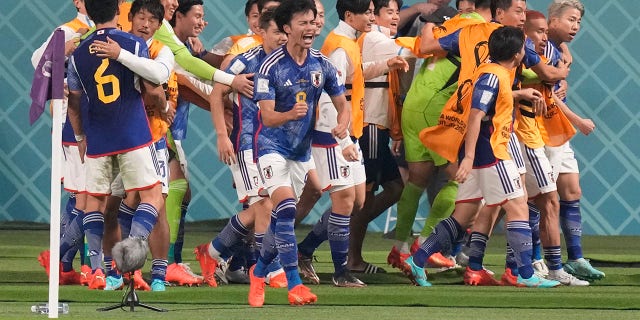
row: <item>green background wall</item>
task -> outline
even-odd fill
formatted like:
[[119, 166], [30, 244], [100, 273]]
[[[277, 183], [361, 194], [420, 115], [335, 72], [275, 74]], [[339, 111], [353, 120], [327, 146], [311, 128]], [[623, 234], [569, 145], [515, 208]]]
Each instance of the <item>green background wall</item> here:
[[[571, 45], [575, 61], [569, 80], [570, 84], [569, 105], [581, 115], [591, 117], [597, 125], [596, 131], [589, 137], [577, 135], [573, 143], [582, 171], [584, 231], [591, 234], [640, 234], [640, 118], [638, 108], [640, 97], [640, 62], [637, 54], [640, 50], [640, 8], [634, 0], [585, 0], [586, 12], [582, 22], [582, 30]], [[49, 222], [50, 137], [51, 118], [45, 116], [31, 127], [28, 123], [29, 92], [33, 71], [30, 61], [31, 54], [46, 38], [55, 27], [75, 16], [72, 0], [1, 0], [0, 5], [0, 75], [2, 79], [0, 87], [0, 221], [24, 221]], [[192, 108], [186, 149], [189, 154], [191, 181], [194, 192], [188, 218], [192, 221], [227, 217], [239, 209], [231, 184], [231, 175], [217, 160], [215, 141], [209, 115], [197, 108]], [[210, 22], [201, 39], [209, 47], [226, 35], [240, 33], [246, 30], [243, 12], [244, 1], [205, 0], [206, 19]], [[327, 11], [327, 22], [322, 37], [316, 40], [316, 48], [320, 45], [327, 31], [338, 22], [334, 9], [335, 0], [324, 0]], [[327, 206], [326, 195], [306, 221], [312, 223]], [[531, 0], [528, 7], [545, 12], [550, 0], [535, 1]], [[385, 224], [382, 218], [371, 225], [371, 230], [381, 230]], [[429, 210], [423, 205], [420, 212]]]

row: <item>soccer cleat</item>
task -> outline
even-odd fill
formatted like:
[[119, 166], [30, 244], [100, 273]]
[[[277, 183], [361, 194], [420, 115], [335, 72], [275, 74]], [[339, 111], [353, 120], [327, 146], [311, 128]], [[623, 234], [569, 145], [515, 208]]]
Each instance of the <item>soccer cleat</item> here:
[[288, 285], [286, 274], [282, 268], [278, 269], [278, 270], [268, 273], [265, 279], [265, 282], [269, 284], [270, 287], [275, 288], [286, 288]]
[[418, 237], [417, 239], [416, 237], [410, 248], [410, 253], [412, 254], [414, 253], [420, 248], [421, 244], [419, 241], [420, 238]]
[[59, 280], [59, 284], [62, 285], [76, 285], [81, 284], [81, 277], [79, 273], [72, 269], [73, 270], [71, 270], [67, 272], [61, 271], [60, 273]]
[[98, 269], [91, 275], [91, 279], [89, 283], [89, 289], [92, 290], [103, 290], [106, 286], [106, 278], [102, 270], [103, 269]]
[[113, 276], [107, 276], [106, 281], [106, 285], [104, 289], [106, 291], [110, 291], [119, 290], [123, 288], [124, 284], [124, 280], [122, 276], [115, 277]]
[[313, 257], [308, 257], [304, 256], [298, 252], [298, 265], [300, 273], [302, 277], [313, 284], [318, 285], [320, 284], [320, 280], [316, 272], [312, 262]]
[[317, 300], [317, 296], [311, 292], [309, 288], [301, 284], [300, 284], [291, 289], [288, 293], [288, 300], [291, 305], [303, 305], [315, 303]]
[[189, 286], [198, 285], [202, 283], [203, 279], [189, 272], [188, 266], [185, 267], [183, 264], [175, 263], [168, 265], [165, 278], [167, 282], [176, 283], [181, 286]]
[[413, 256], [409, 256], [404, 262], [408, 265], [411, 271], [408, 275], [410, 280], [417, 286], [428, 287], [433, 285], [427, 281], [426, 273], [424, 269], [416, 265], [413, 260]]
[[166, 282], [159, 279], [153, 279], [153, 280], [150, 287], [152, 292], [162, 292], [166, 291], [165, 283]]
[[578, 278], [582, 280], [590, 281], [599, 280], [605, 277], [605, 273], [592, 267], [589, 261], [583, 258], [575, 260], [568, 260], [564, 266], [564, 270]]
[[37, 260], [38, 259], [40, 265], [44, 268], [47, 275], [48, 276], [49, 276], [50, 264], [50, 252], [49, 250], [45, 250], [39, 253]]
[[445, 268], [449, 269], [455, 267], [455, 261], [452, 260], [446, 257], [439, 252], [436, 252], [429, 257], [426, 262], [429, 266], [436, 268]]
[[469, 263], [469, 259], [468, 255], [464, 252], [464, 248], [462, 251], [457, 254], [455, 258], [456, 262], [459, 266], [466, 267]]
[[551, 270], [546, 278], [550, 280], [555, 280], [566, 286], [589, 286], [589, 282], [579, 279], [572, 275], [568, 273], [563, 269], [557, 270]]
[[499, 286], [500, 282], [494, 278], [486, 269], [478, 270], [472, 270], [467, 265], [464, 275], [464, 283], [468, 285], [477, 286]]
[[518, 277], [512, 273], [511, 269], [510, 268], [506, 268], [504, 273], [501, 278], [501, 284], [504, 286], [518, 286], [517, 281]]
[[246, 270], [243, 266], [241, 268], [232, 271], [228, 269], [226, 270], [225, 275], [224, 277], [227, 282], [228, 283], [249, 284], [250, 280]]
[[517, 287], [523, 287], [546, 288], [551, 288], [556, 287], [561, 285], [561, 283], [557, 281], [553, 280], [548, 280], [543, 278], [539, 278], [534, 274], [529, 279], [525, 279], [518, 275], [517, 282]]
[[[228, 279], [227, 275], [229, 264], [223, 260], [222, 259], [218, 260], [214, 258], [217, 262], [217, 266], [214, 273], [215, 278], [218, 284], [222, 283], [223, 284], [229, 284], [230, 280]], [[243, 281], [240, 274], [236, 274], [235, 276], [239, 276], [236, 279], [239, 281]], [[249, 283], [248, 276], [247, 274], [246, 279], [247, 283]], [[245, 283], [243, 282], [237, 282], [240, 283]], [[230, 276], [232, 277], [235, 275]]]
[[535, 274], [539, 277], [541, 277], [546, 278], [549, 274], [549, 270], [548, 268], [542, 259], [538, 259], [533, 261], [532, 264], [534, 271]]
[[342, 287], [357, 288], [366, 287], [366, 284], [354, 276], [347, 270], [345, 270], [342, 274], [338, 275], [334, 275], [332, 278], [333, 284], [337, 287]]
[[92, 272], [91, 267], [87, 265], [83, 265], [81, 266], [80, 279], [80, 284], [84, 286], [88, 286], [90, 281], [90, 277]]
[[214, 258], [209, 255], [208, 250], [208, 243], [197, 246], [194, 250], [196, 257], [200, 264], [201, 272], [205, 283], [212, 287], [217, 287], [218, 285], [216, 278], [216, 270], [218, 265], [218, 261]]
[[261, 307], [264, 305], [265, 295], [265, 283], [264, 278], [257, 277], [254, 273], [255, 265], [249, 269], [250, 285], [248, 297], [248, 302], [251, 307]]
[[411, 267], [406, 263], [406, 259], [411, 256], [409, 254], [405, 254], [401, 253], [394, 245], [388, 255], [387, 259], [387, 263], [393, 267], [401, 270], [404, 274], [409, 275], [411, 274]]
[[148, 291], [152, 290], [148, 284], [143, 278], [141, 270], [136, 270], [133, 275], [134, 287], [137, 290]]

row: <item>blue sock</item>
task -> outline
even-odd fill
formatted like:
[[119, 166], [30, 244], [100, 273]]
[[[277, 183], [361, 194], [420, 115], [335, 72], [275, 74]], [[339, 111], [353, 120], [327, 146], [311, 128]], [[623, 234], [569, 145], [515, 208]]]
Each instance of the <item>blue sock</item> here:
[[273, 272], [283, 268], [282, 267], [282, 266], [279, 259], [276, 257], [267, 267], [267, 272]]
[[83, 221], [83, 225], [88, 244], [90, 264], [93, 271], [98, 269], [102, 269], [102, 240], [104, 228], [104, 217], [102, 213], [98, 211], [90, 212], [84, 215]]
[[328, 226], [327, 228], [328, 238], [330, 246], [332, 258], [336, 275], [342, 275], [346, 269], [348, 249], [349, 249], [349, 237], [350, 231], [349, 227], [350, 221], [350, 216], [346, 216], [338, 214], [331, 213], [328, 220]]
[[104, 261], [105, 271], [107, 276], [118, 277], [118, 274], [115, 268], [113, 268], [113, 258], [105, 255], [103, 259]]
[[294, 231], [294, 226], [296, 210], [296, 204], [294, 198], [290, 198], [284, 200], [277, 205], [275, 210], [277, 218], [275, 228], [275, 242], [279, 257], [282, 264], [287, 275], [288, 284], [289, 291], [297, 285], [302, 283], [298, 273], [297, 264], [297, 250], [296, 239]]
[[568, 256], [569, 260], [574, 260], [582, 258], [583, 256], [581, 244], [582, 226], [582, 222], [580, 208], [580, 201], [578, 200], [568, 201], [560, 200], [560, 224], [566, 243]]
[[69, 193], [69, 197], [65, 207], [65, 210], [61, 212], [60, 229], [60, 237], [62, 237], [67, 227], [76, 216], [76, 214], [74, 213], [76, 201], [76, 198], [74, 193]]
[[506, 245], [506, 259], [505, 268], [510, 269], [512, 274], [516, 276], [520, 273], [518, 273], [518, 268], [517, 264], [513, 250], [510, 246], [508, 242]]
[[132, 220], [131, 226], [131, 230], [128, 237], [133, 237], [138, 238], [147, 239], [155, 224], [157, 220], [158, 213], [156, 208], [151, 205], [147, 203], [140, 203], [137, 208]]
[[187, 210], [189, 203], [183, 203], [181, 207], [181, 216], [178, 231], [177, 237], [173, 247], [173, 254], [175, 263], [182, 263], [182, 251], [184, 243], [184, 229], [185, 221]]
[[551, 246], [553, 247], [544, 248], [544, 254], [547, 265], [550, 271], [551, 270], [557, 270], [562, 269], [562, 264], [561, 247], [559, 246]]
[[255, 245], [254, 255], [255, 255], [253, 260], [256, 262], [260, 255], [260, 253], [262, 249], [263, 241], [264, 237], [264, 233], [254, 233]]
[[469, 262], [468, 266], [471, 270], [478, 271], [483, 269], [483, 260], [485, 252], [487, 242], [489, 238], [487, 235], [477, 232], [472, 232], [470, 236], [469, 249]]
[[61, 239], [60, 246], [60, 250], [61, 262], [63, 267], [63, 271], [67, 272], [72, 270], [73, 268], [72, 264], [76, 254], [80, 248], [80, 244], [83, 244], [84, 236], [83, 224], [84, 212], [81, 211], [74, 208], [73, 211], [75, 214], [74, 218], [68, 224], [64, 234]]
[[418, 267], [423, 267], [428, 257], [437, 252], [442, 252], [443, 254], [447, 254], [451, 252], [452, 244], [461, 241], [464, 236], [465, 232], [456, 220], [452, 217], [448, 217], [437, 224], [434, 230], [413, 255], [414, 259], [413, 260]]
[[507, 234], [506, 235], [510, 245], [513, 250], [518, 269], [519, 274], [522, 278], [527, 279], [533, 275], [532, 257], [531, 231], [528, 221], [511, 221], [506, 223]]
[[261, 255], [258, 259], [254, 269], [254, 275], [257, 277], [262, 278], [266, 277], [267, 273], [268, 273], [267, 268], [270, 262], [266, 262]]
[[152, 261], [152, 265], [151, 270], [152, 280], [156, 280], [157, 279], [163, 281], [165, 281], [166, 273], [168, 262], [166, 259], [153, 259]]
[[129, 236], [131, 228], [132, 220], [135, 213], [135, 209], [128, 206], [122, 201], [119, 206], [117, 219], [121, 230], [121, 239], [125, 239]]
[[[276, 248], [274, 231], [270, 228], [268, 228], [263, 238], [262, 242], [262, 246], [260, 251], [260, 255], [256, 263], [256, 267], [254, 272], [256, 276], [263, 277], [268, 273], [267, 268], [278, 255], [278, 251]], [[275, 222], [272, 223], [275, 225]]]
[[329, 222], [329, 216], [332, 214], [330, 210], [327, 210], [321, 217], [304, 239], [298, 246], [300, 254], [306, 257], [311, 257], [315, 251], [324, 241], [328, 240], [328, 235], [327, 230]]
[[532, 203], [528, 201], [529, 215], [529, 223], [531, 230], [532, 234], [533, 254], [533, 259], [538, 260], [542, 259], [540, 233], [539, 224], [540, 226], [540, 212], [538, 208]]
[[241, 248], [243, 244], [242, 240], [249, 232], [246, 227], [241, 222], [237, 214], [232, 216], [229, 221], [222, 230], [212, 242], [213, 247], [220, 253], [221, 258], [227, 260], [232, 254], [235, 255]]

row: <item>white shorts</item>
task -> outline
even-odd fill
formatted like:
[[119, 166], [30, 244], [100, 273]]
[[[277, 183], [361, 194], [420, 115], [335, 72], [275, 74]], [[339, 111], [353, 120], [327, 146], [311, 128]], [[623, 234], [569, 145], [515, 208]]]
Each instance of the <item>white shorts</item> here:
[[181, 140], [174, 140], [174, 144], [176, 148], [175, 152], [177, 155], [177, 160], [178, 160], [182, 170], [184, 176], [187, 181], [189, 180], [188, 165], [187, 159], [186, 155], [182, 146]]
[[530, 199], [536, 197], [537, 195], [552, 192], [557, 190], [554, 176], [551, 165], [545, 153], [544, 147], [532, 149], [521, 143], [521, 148], [524, 152], [526, 168], [526, 173], [525, 184], [528, 196]]
[[259, 190], [263, 189], [263, 185], [259, 175], [258, 167], [253, 158], [253, 151], [250, 149], [241, 151], [236, 154], [237, 159], [237, 163], [230, 165], [229, 167], [232, 174], [239, 202], [243, 203], [247, 202], [250, 198], [260, 196]]
[[319, 179], [323, 191], [335, 192], [366, 182], [366, 174], [362, 152], [358, 144], [356, 143], [360, 160], [353, 162], [347, 161], [342, 154], [342, 150], [340, 146], [336, 146], [328, 148], [318, 147], [312, 147], [312, 156], [316, 164]]
[[78, 148], [76, 145], [63, 145], [64, 163], [63, 173], [64, 183], [64, 189], [69, 192], [76, 193], [81, 193], [86, 191], [86, 177], [84, 165], [81, 160]]
[[286, 159], [281, 155], [276, 153], [269, 153], [258, 158], [258, 168], [264, 188], [266, 188], [270, 196], [278, 187], [287, 187], [292, 188], [296, 201], [302, 192], [308, 171], [313, 168], [313, 163], [311, 160], [305, 162]]
[[558, 175], [562, 173], [579, 173], [579, 169], [575, 154], [569, 142], [562, 145], [557, 147], [553, 147], [545, 146], [545, 151], [548, 159], [553, 169], [554, 175], [554, 179], [557, 179]]
[[124, 198], [126, 194], [122, 180], [122, 175], [118, 172], [111, 184], [111, 196], [113, 196], [117, 197]]
[[509, 141], [507, 150], [517, 168], [520, 175], [525, 174], [527, 171], [522, 151], [520, 147], [520, 142], [515, 133], [512, 131], [511, 136]]
[[159, 178], [159, 169], [155, 155], [155, 148], [153, 144], [151, 145], [120, 154], [95, 158], [85, 158], [86, 186], [87, 192], [93, 195], [111, 195], [111, 184], [118, 172], [122, 174], [122, 180], [125, 191], [142, 190], [148, 189], [160, 183]]
[[459, 185], [456, 202], [472, 202], [484, 200], [487, 206], [493, 206], [500, 205], [509, 200], [524, 196], [524, 192], [520, 177], [516, 167], [512, 160], [499, 160], [498, 163], [490, 167], [476, 169], [472, 169], [465, 182]]
[[169, 169], [168, 160], [169, 156], [168, 151], [166, 140], [165, 138], [161, 138], [158, 142], [154, 143], [155, 149], [155, 153], [156, 161], [158, 165], [159, 179], [162, 184], [162, 193], [167, 195], [169, 190]]

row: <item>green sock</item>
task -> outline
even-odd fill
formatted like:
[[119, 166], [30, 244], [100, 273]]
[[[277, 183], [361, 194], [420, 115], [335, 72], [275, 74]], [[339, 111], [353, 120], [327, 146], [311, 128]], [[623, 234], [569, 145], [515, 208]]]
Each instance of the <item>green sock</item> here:
[[170, 182], [168, 195], [166, 199], [166, 211], [170, 232], [170, 248], [168, 258], [169, 263], [174, 263], [174, 245], [176, 241], [181, 217], [181, 204], [187, 190], [188, 184], [185, 179], [177, 179]]
[[426, 219], [424, 227], [421, 232], [421, 236], [428, 237], [439, 222], [451, 215], [455, 207], [455, 200], [457, 195], [458, 185], [457, 181], [450, 181], [443, 186], [437, 195]]
[[398, 241], [406, 241], [411, 236], [412, 228], [415, 220], [420, 198], [425, 190], [408, 181], [405, 185], [402, 193], [400, 199], [397, 204], [396, 238]]

